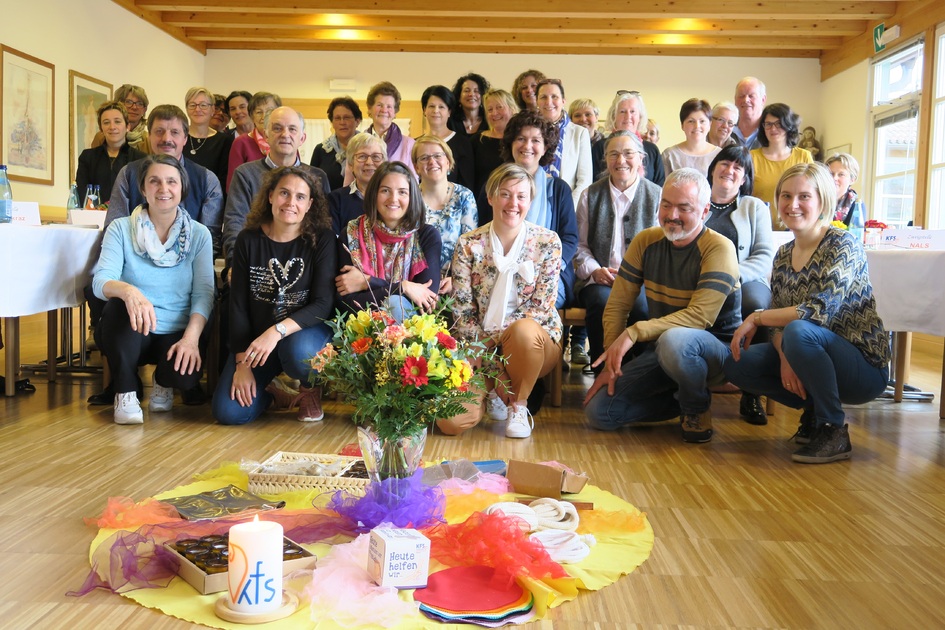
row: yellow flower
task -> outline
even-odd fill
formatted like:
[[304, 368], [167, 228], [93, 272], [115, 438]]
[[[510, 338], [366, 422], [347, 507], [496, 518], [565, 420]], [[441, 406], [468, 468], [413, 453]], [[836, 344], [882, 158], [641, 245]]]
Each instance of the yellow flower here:
[[436, 321], [432, 314], [426, 314], [424, 315], [415, 315], [405, 322], [405, 326], [413, 335], [419, 337], [425, 344], [436, 338], [436, 334], [443, 330]]
[[392, 349], [392, 355], [395, 361], [402, 362], [406, 359], [408, 351], [406, 346], [402, 345], [398, 345]]
[[472, 370], [470, 365], [467, 361], [452, 359], [452, 366], [449, 371], [449, 378], [450, 382], [454, 388], [460, 388], [470, 380], [472, 376]]
[[407, 356], [418, 358], [423, 355], [423, 351], [424, 349], [423, 345], [413, 342], [415, 343], [411, 343], [407, 349]]
[[433, 348], [430, 352], [427, 365], [428, 371], [428, 377], [446, 378], [449, 372], [447, 363], [443, 358], [437, 348]]
[[372, 321], [370, 313], [366, 311], [359, 311], [357, 315], [353, 314], [349, 315], [346, 325], [346, 329], [350, 332], [354, 333], [359, 336], [364, 336]]

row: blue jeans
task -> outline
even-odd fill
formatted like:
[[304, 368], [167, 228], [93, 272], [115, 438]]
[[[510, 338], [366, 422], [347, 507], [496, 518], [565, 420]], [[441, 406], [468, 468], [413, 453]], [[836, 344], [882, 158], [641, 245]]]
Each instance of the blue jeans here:
[[744, 390], [769, 397], [784, 405], [794, 408], [813, 408], [817, 425], [828, 423], [842, 426], [846, 420], [841, 404], [860, 404], [871, 401], [884, 391], [888, 380], [888, 367], [879, 368], [868, 364], [860, 350], [847, 340], [825, 328], [804, 320], [797, 320], [784, 327], [781, 344], [784, 355], [806, 390], [806, 400], [784, 389], [781, 378], [780, 357], [771, 343], [752, 345], [743, 352], [739, 361], [729, 358], [724, 365], [725, 374], [731, 382]]
[[402, 323], [404, 320], [408, 319], [417, 313], [417, 309], [410, 299], [403, 295], [397, 294], [392, 294], [387, 297], [382, 306], [398, 323]]
[[325, 324], [319, 324], [313, 327], [300, 330], [280, 341], [265, 363], [252, 369], [256, 384], [256, 396], [248, 407], [243, 407], [235, 400], [231, 399], [230, 393], [236, 368], [235, 355], [231, 353], [221, 374], [212, 402], [212, 412], [217, 421], [222, 424], [233, 425], [246, 424], [256, 419], [271, 403], [273, 397], [265, 391], [265, 387], [279, 374], [284, 372], [291, 378], [306, 382], [311, 371], [307, 361], [330, 341], [332, 334], [330, 328]]
[[708, 387], [723, 381], [722, 365], [731, 352], [726, 344], [707, 331], [684, 328], [674, 328], [663, 333], [655, 344], [650, 344], [638, 355], [622, 366], [623, 375], [616, 380], [614, 396], [609, 396], [605, 387], [598, 391], [585, 408], [585, 414], [590, 427], [601, 430], [614, 430], [626, 425], [641, 422], [657, 422], [670, 419], [682, 414], [699, 414], [709, 409], [711, 397]]
[[[597, 359], [604, 351], [604, 333], [602, 319], [607, 302], [611, 292], [611, 287], [595, 284], [591, 284], [584, 287], [580, 292], [580, 302], [586, 310], [585, 322], [592, 361]], [[648, 306], [646, 300], [645, 292], [642, 287], [640, 293], [633, 305], [628, 318], [627, 326], [648, 318]]]

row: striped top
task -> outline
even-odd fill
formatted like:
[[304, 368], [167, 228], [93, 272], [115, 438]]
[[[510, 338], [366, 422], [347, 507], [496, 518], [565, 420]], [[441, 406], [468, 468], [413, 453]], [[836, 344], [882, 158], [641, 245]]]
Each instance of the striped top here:
[[[849, 232], [830, 227], [804, 268], [799, 272], [794, 270], [791, 262], [794, 240], [782, 245], [775, 256], [771, 282], [772, 294], [771, 309], [796, 306], [799, 319], [810, 321], [835, 333], [850, 342], [862, 352], [867, 362], [876, 367], [885, 367], [891, 360], [887, 334], [877, 312], [869, 277], [865, 252]], [[773, 328], [772, 332], [780, 332], [780, 328]]]

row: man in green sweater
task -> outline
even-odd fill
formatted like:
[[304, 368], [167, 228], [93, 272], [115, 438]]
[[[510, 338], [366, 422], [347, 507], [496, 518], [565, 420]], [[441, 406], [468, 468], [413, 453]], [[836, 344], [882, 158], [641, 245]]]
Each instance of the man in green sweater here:
[[[731, 240], [703, 226], [709, 211], [710, 189], [704, 174], [686, 167], [669, 174], [663, 187], [659, 208], [659, 226], [641, 231], [632, 241], [623, 258], [603, 315], [605, 353], [593, 364], [605, 367], [588, 392], [584, 404], [588, 424], [595, 429], [612, 430], [639, 422], [657, 422], [680, 417], [684, 442], [708, 442], [713, 435], [709, 386], [723, 382], [722, 364], [729, 354], [729, 341], [741, 322], [738, 260]], [[649, 319], [627, 326], [627, 319], [642, 286], [645, 290]]]

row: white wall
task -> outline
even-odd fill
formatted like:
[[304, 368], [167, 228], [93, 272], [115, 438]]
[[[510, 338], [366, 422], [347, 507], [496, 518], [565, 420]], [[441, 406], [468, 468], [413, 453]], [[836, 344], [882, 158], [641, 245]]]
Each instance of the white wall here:
[[823, 122], [823, 140], [824, 150], [849, 143], [852, 147], [851, 153], [862, 165], [866, 163], [866, 152], [870, 127], [870, 113], [868, 92], [870, 63], [867, 59], [855, 66], [821, 83], [819, 108]]
[[0, 27], [0, 43], [55, 65], [55, 129], [54, 182], [52, 186], [13, 182], [14, 196], [20, 200], [37, 201], [41, 204], [64, 207], [74, 173], [69, 173], [69, 70], [74, 70], [112, 84], [115, 89], [123, 83], [132, 83], [145, 87], [151, 106], [167, 102], [182, 104], [184, 94], [189, 87], [203, 83], [205, 57], [108, 0], [26, 0], [18, 2], [5, 2]]
[[604, 115], [617, 89], [639, 90], [643, 94], [650, 117], [656, 119], [662, 130], [660, 146], [664, 148], [684, 139], [678, 120], [679, 106], [690, 97], [706, 98], [712, 105], [721, 100], [732, 100], [736, 83], [744, 75], [755, 75], [767, 84], [768, 102], [785, 101], [801, 114], [805, 123], [820, 127], [820, 101], [819, 62], [815, 59], [784, 59], [721, 57], [658, 57], [652, 56], [540, 55], [318, 52], [226, 51], [210, 50], [206, 60], [206, 85], [218, 93], [239, 89], [272, 91], [285, 98], [329, 98], [340, 95], [329, 92], [329, 80], [333, 78], [353, 79], [357, 86], [352, 95], [362, 103], [370, 86], [381, 80], [390, 80], [398, 87], [404, 99], [418, 100], [425, 87], [439, 83], [451, 87], [458, 77], [471, 70], [483, 74], [494, 86], [510, 90], [517, 73], [532, 67], [563, 81], [567, 98], [589, 97], [595, 100]]

